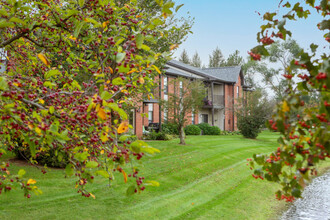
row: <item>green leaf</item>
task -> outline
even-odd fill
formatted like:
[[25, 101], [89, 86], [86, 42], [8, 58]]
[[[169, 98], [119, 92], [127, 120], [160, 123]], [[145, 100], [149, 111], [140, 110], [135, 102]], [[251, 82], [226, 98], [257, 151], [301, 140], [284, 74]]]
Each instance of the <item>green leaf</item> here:
[[117, 46], [122, 43], [125, 39], [124, 38], [120, 38], [115, 44], [115, 46]]
[[326, 20], [324, 20], [320, 23], [319, 24], [319, 29], [322, 30], [328, 29], [329, 31], [330, 27], [330, 19]]
[[122, 135], [121, 137], [120, 135], [119, 141], [122, 142], [126, 141], [130, 136], [128, 135]]
[[126, 55], [126, 53], [117, 53], [116, 58], [116, 62], [118, 63], [122, 62], [123, 58], [124, 59]]
[[98, 167], [98, 163], [94, 161], [88, 161], [86, 164], [86, 168], [94, 168]]
[[15, 27], [15, 25], [11, 22], [6, 21], [8, 20], [2, 19], [1, 19], [0, 22], [0, 29], [10, 27]]
[[107, 91], [103, 91], [101, 95], [101, 97], [103, 100], [107, 100], [112, 98], [112, 95]]
[[8, 89], [8, 85], [4, 77], [0, 77], [0, 90], [7, 90]]
[[182, 6], [184, 6], [184, 4], [180, 4], [182, 5], [177, 6], [175, 10], [175, 12], [179, 12], [178, 11]]
[[51, 70], [47, 72], [46, 72], [44, 76], [46, 80], [47, 79], [53, 76], [60, 75], [61, 75], [60, 71], [58, 70]]
[[301, 191], [299, 189], [295, 188], [292, 190], [292, 195], [297, 198], [300, 198], [301, 196]]
[[284, 28], [284, 26], [286, 23], [286, 19], [281, 20], [278, 24], [278, 27], [280, 30]]
[[82, 8], [84, 5], [85, 4], [85, 0], [79, 0], [79, 6]]
[[65, 169], [65, 172], [67, 176], [72, 176], [74, 173], [74, 169], [72, 164], [68, 164]]
[[264, 14], [263, 18], [264, 20], [273, 21], [273, 17], [277, 14], [275, 13], [270, 13], [268, 12]]
[[84, 21], [81, 22], [77, 25], [75, 30], [74, 32], [74, 36], [76, 39], [79, 35], [82, 28], [86, 22]]
[[18, 173], [18, 175], [21, 179], [26, 173], [26, 171], [22, 169], [20, 169]]
[[136, 37], [136, 45], [138, 49], [141, 49], [142, 45], [143, 45], [144, 37], [140, 32]]
[[135, 185], [131, 185], [131, 186], [127, 188], [126, 193], [127, 196], [130, 196], [134, 194], [136, 189]]
[[101, 27], [102, 25], [95, 20], [96, 19], [91, 18], [87, 18], [83, 21], [94, 24], [95, 27]]
[[99, 175], [103, 176], [103, 177], [108, 179], [110, 176], [108, 172], [104, 170], [99, 170], [94, 173], [97, 175]]
[[141, 49], [142, 49], [146, 51], [150, 51], [150, 47], [146, 45], [143, 44], [141, 47]]
[[118, 77], [114, 79], [113, 78], [112, 83], [114, 85], [122, 85], [123, 84], [123, 80], [119, 77]]
[[55, 110], [56, 109], [52, 106], [50, 106], [49, 109], [49, 113], [53, 114]]
[[12, 22], [19, 23], [23, 25], [26, 25], [26, 22], [22, 20], [21, 19], [16, 17], [13, 17], [8, 21]]

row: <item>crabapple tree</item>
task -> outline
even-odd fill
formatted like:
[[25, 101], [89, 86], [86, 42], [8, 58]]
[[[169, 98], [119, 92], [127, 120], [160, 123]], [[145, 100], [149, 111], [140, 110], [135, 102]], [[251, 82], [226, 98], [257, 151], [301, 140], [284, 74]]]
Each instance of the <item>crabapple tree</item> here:
[[[94, 197], [85, 187], [87, 183], [92, 183], [95, 176], [102, 176], [111, 182], [115, 171], [121, 173], [125, 182], [129, 184], [127, 194], [143, 191], [147, 185], [159, 185], [154, 181], [146, 181], [139, 174], [139, 168], [135, 166], [135, 162], [145, 155], [157, 153], [158, 150], [141, 141], [131, 142], [125, 133], [130, 127], [126, 110], [134, 102], [134, 98], [147, 91], [153, 86], [155, 76], [161, 73], [155, 64], [159, 59], [166, 60], [170, 58], [171, 52], [177, 45], [168, 46], [166, 50], [156, 51], [158, 41], [166, 42], [167, 33], [174, 31], [175, 27], [164, 26], [167, 19], [175, 10], [173, 2], [155, 1], [159, 8], [159, 14], [139, 9], [139, 1], [135, 0], [120, 1], [104, 0], [0, 0], [0, 48], [6, 63], [6, 68], [0, 72], [0, 156], [16, 147], [27, 149], [31, 152], [31, 158], [26, 158], [32, 163], [36, 163], [37, 156], [53, 149], [59, 160], [65, 157], [70, 161], [65, 170], [66, 176], [75, 176], [77, 192], [87, 197]], [[10, 171], [10, 164], [3, 161], [0, 165], [0, 193], [19, 188], [23, 189], [25, 196], [29, 198], [31, 192], [40, 193], [35, 180], [27, 178], [24, 170], [14, 173]]]
[[[321, 161], [330, 157], [330, 135], [329, 131], [330, 97], [329, 91], [330, 85], [329, 72], [330, 74], [330, 64], [328, 51], [322, 55], [318, 55], [323, 49], [313, 42], [310, 46], [310, 52], [303, 50], [288, 64], [283, 75], [284, 78], [287, 82], [287, 95], [283, 97], [281, 101], [277, 106], [276, 112], [271, 120], [267, 122], [268, 127], [274, 131], [280, 132], [281, 136], [278, 140], [279, 146], [276, 151], [268, 155], [254, 155], [253, 159], [249, 159], [251, 167], [254, 171], [253, 175], [256, 179], [260, 178], [279, 183], [282, 188], [276, 194], [277, 198], [292, 201], [296, 198], [301, 197], [301, 192], [306, 182], [310, 179], [311, 175], [316, 175], [317, 171], [315, 165]], [[304, 0], [304, 6], [301, 2], [295, 1], [290, 1], [285, 3], [281, 0], [279, 6], [285, 8], [273, 13], [268, 12], [263, 15], [263, 19], [267, 23], [261, 26], [261, 30], [257, 35], [257, 39], [260, 44], [254, 48], [249, 53], [253, 60], [260, 60], [262, 56], [269, 56], [268, 48], [273, 44], [276, 39], [285, 41], [287, 37], [293, 35], [286, 27], [286, 23], [291, 22], [297, 19], [308, 19], [311, 13], [319, 13], [322, 18], [315, 29], [319, 31], [323, 36], [326, 43], [330, 42], [330, 22], [329, 18], [330, 10], [330, 2], [326, 0], [314, 1], [316, 0]], [[303, 97], [310, 96], [314, 96], [317, 94], [317, 104], [309, 105], [305, 103]], [[287, 11], [282, 15], [278, 14], [283, 10]], [[329, 44], [325, 47], [329, 50]], [[295, 77], [300, 80], [294, 80]], [[255, 167], [256, 164], [260, 166]]]

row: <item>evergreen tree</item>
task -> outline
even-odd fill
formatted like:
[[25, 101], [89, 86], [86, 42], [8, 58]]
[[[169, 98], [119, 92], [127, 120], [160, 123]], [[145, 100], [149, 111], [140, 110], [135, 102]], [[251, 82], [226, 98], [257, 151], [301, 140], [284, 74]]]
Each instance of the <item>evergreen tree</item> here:
[[209, 66], [210, 68], [215, 67], [221, 67], [225, 62], [225, 60], [221, 51], [218, 47], [211, 53], [213, 54], [209, 56]]
[[223, 65], [224, 66], [242, 66], [244, 64], [244, 60], [242, 56], [239, 55], [240, 52], [237, 50], [235, 50], [235, 52], [229, 55], [226, 61]]
[[191, 61], [191, 65], [195, 67], [201, 68], [202, 64], [201, 58], [200, 57], [197, 51], [196, 51]]
[[190, 64], [190, 59], [186, 50], [184, 49], [181, 54], [179, 58], [179, 61], [186, 64]]

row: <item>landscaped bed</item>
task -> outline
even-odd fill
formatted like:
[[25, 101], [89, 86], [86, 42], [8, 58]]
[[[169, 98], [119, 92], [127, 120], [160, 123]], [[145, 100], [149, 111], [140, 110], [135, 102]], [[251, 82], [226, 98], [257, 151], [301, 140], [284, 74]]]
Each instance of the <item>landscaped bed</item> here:
[[[276, 219], [285, 205], [285, 202], [275, 200], [274, 193], [277, 189], [278, 185], [260, 180], [256, 180], [251, 176], [252, 172], [246, 164], [246, 159], [251, 157], [255, 153], [263, 153], [272, 151], [278, 147], [277, 141], [278, 133], [262, 132], [256, 140], [245, 139], [241, 136], [187, 136], [187, 146], [178, 145], [178, 140], [149, 142], [149, 144], [160, 149], [161, 153], [151, 158], [143, 158], [144, 166], [141, 171], [147, 179], [160, 182], [160, 187], [149, 187], [141, 194], [127, 197], [125, 193], [131, 179], [125, 184], [122, 175], [118, 174], [111, 188], [107, 187], [108, 181], [97, 177], [95, 182], [88, 187], [97, 199], [81, 197], [74, 188], [75, 178], [64, 179], [64, 170], [54, 168], [43, 175], [37, 168], [14, 162], [12, 171], [16, 172], [23, 167], [27, 171], [26, 176], [36, 179], [38, 186], [44, 191], [43, 195], [33, 196], [29, 199], [25, 198], [22, 191], [17, 190], [1, 195], [0, 200], [0, 219], [171, 219], [189, 219], [193, 218], [206, 219]], [[8, 156], [4, 157], [8, 161]]]

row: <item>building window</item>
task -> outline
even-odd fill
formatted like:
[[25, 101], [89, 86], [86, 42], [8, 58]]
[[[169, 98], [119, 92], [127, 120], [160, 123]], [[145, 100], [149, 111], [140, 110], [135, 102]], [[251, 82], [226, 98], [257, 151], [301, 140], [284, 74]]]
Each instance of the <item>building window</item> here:
[[239, 97], [239, 86], [237, 86], [237, 97]]
[[201, 115], [202, 119], [202, 123], [208, 123], [208, 114], [203, 114]]
[[168, 94], [168, 77], [164, 77], [164, 94]]
[[232, 123], [231, 122], [230, 118], [228, 121], [228, 124]]
[[179, 84], [180, 88], [180, 97], [182, 97], [183, 93], [183, 83], [181, 80]]
[[167, 101], [168, 101], [168, 95], [166, 94], [164, 94], [164, 100]]
[[191, 115], [192, 119], [192, 123], [194, 126], [195, 122], [195, 113], [192, 113], [192, 117]]
[[165, 122], [169, 119], [168, 118], [167, 110], [164, 110], [164, 120]]
[[149, 123], [152, 123], [153, 121], [153, 104], [151, 103], [149, 104], [148, 105], [148, 119]]

